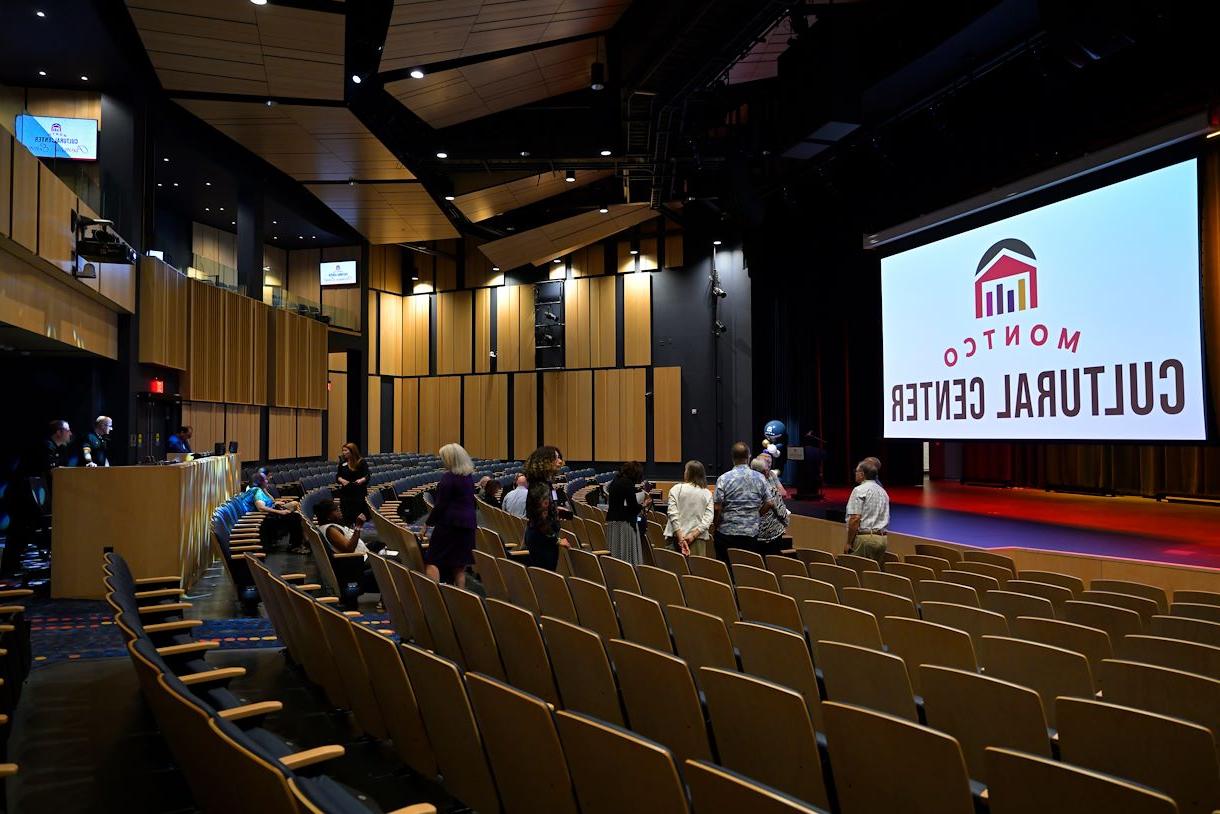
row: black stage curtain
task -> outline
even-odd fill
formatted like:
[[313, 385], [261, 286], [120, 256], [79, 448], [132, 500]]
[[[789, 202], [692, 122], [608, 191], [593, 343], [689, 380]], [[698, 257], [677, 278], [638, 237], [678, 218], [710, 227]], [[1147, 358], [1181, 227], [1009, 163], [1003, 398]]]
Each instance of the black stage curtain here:
[[1201, 204], [1203, 334], [1210, 406], [1209, 413], [1211, 442], [1199, 445], [1181, 444], [1148, 445], [1089, 443], [965, 443], [962, 465], [963, 479], [969, 482], [995, 482], [1037, 487], [1154, 496], [1161, 495], [1220, 496], [1220, 447], [1215, 440], [1220, 433], [1220, 159], [1214, 146], [1202, 157]]

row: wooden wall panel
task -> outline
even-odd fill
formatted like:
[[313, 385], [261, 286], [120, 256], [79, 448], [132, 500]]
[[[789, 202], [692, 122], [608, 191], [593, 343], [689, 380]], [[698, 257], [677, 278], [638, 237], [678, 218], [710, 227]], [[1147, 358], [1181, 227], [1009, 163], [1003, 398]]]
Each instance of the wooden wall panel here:
[[39, 174], [41, 163], [21, 144], [14, 142], [13, 153], [12, 184], [12, 217], [11, 238], [31, 252], [37, 252], [39, 201]]
[[623, 277], [624, 293], [624, 366], [646, 366], [651, 364], [651, 331], [652, 319], [651, 296], [651, 275], [640, 273]]
[[288, 272], [288, 260], [287, 251], [276, 246], [264, 245], [263, 250], [264, 278], [264, 288], [271, 287], [286, 287]]
[[129, 313], [136, 313], [136, 291], [137, 285], [136, 266], [132, 264], [108, 264], [97, 264], [97, 277], [99, 293], [119, 306]]
[[543, 432], [542, 443], [558, 446], [566, 458], [577, 461], [588, 461], [593, 459], [593, 424], [592, 371], [547, 372], [543, 374]]
[[297, 432], [295, 411], [291, 408], [271, 407], [268, 411], [269, 415], [268, 428], [268, 458], [272, 460], [292, 458], [297, 457]]
[[478, 248], [478, 241], [468, 237], [463, 240], [465, 258], [464, 273], [464, 285], [468, 288], [479, 288], [487, 286], [503, 286], [505, 277], [501, 271], [493, 271], [494, 265]]
[[367, 448], [363, 451], [367, 454], [375, 454], [382, 451], [381, 427], [381, 376], [368, 376], [368, 391], [367, 402], [368, 406], [367, 439]]
[[0, 235], [7, 237], [11, 235], [12, 166], [12, 157], [14, 138], [4, 129], [0, 127]]
[[118, 359], [118, 330], [116, 313], [100, 303], [68, 287], [44, 271], [32, 266], [11, 253], [0, 251], [0, 321], [26, 330], [76, 349], [84, 350], [112, 359]]
[[420, 410], [420, 378], [403, 378], [396, 382], [396, 406], [397, 436], [399, 440], [399, 446], [395, 451], [408, 452], [420, 452], [419, 422]]
[[474, 347], [473, 370], [477, 373], [485, 373], [491, 371], [491, 362], [492, 338], [491, 334], [492, 292], [490, 288], [482, 288], [474, 291]]
[[269, 332], [271, 391], [271, 403], [278, 406], [321, 410], [326, 405], [327, 329], [325, 325], [312, 319], [279, 310], [273, 310]]
[[328, 352], [327, 359], [327, 370], [334, 371], [346, 372], [348, 369], [348, 354], [345, 350], [338, 352]]
[[465, 290], [436, 294], [437, 307], [436, 334], [437, 352], [437, 375], [471, 373], [472, 341], [472, 291]]
[[348, 373], [332, 371], [328, 374], [331, 385], [328, 395], [328, 420], [326, 448], [323, 453], [328, 456], [337, 456], [339, 448], [349, 440], [347, 436], [348, 412]]
[[296, 415], [297, 421], [297, 457], [319, 457], [322, 453], [322, 410], [298, 410]]
[[139, 330], [138, 362], [148, 364], [155, 364], [180, 370], [187, 369], [188, 293], [188, 279], [159, 259], [146, 256], [140, 259]]
[[571, 276], [574, 278], [595, 277], [605, 273], [605, 252], [603, 243], [595, 243], [571, 253], [570, 260]]
[[665, 237], [664, 246], [664, 259], [663, 264], [664, 268], [679, 268], [684, 266], [684, 241], [682, 232], [675, 233], [667, 233]]
[[369, 287], [401, 295], [403, 291], [402, 254], [400, 247], [393, 245], [370, 245], [369, 250]]
[[341, 287], [326, 287], [321, 289], [321, 304], [332, 319], [331, 326], [359, 331], [361, 327], [360, 311], [361, 297], [361, 289], [357, 286], [343, 286]]
[[269, 398], [270, 326], [272, 309], [264, 303], [253, 301], [251, 305], [251, 322], [252, 336], [251, 353], [249, 361], [252, 373], [253, 383], [252, 397], [254, 405], [268, 405]]
[[225, 432], [228, 441], [236, 441], [238, 445], [238, 455], [242, 461], [261, 460], [261, 409], [255, 405], [241, 405], [227, 404], [225, 408]]
[[682, 429], [681, 367], [654, 367], [653, 374], [653, 421], [654, 425], [653, 460], [657, 462], [682, 462]]
[[379, 326], [379, 294], [372, 290], [368, 294], [369, 302], [367, 312], [369, 324], [365, 335], [369, 356], [369, 363], [368, 368], [370, 374], [380, 373], [379, 356], [379, 349], [381, 338]]
[[[71, 273], [74, 267], [73, 253], [75, 246], [75, 237], [71, 227], [71, 215], [78, 202], [75, 195], [46, 165], [39, 166], [38, 222], [38, 254], [64, 272]], [[81, 279], [85, 284], [97, 289], [98, 284], [96, 279]]]
[[534, 308], [534, 288], [528, 285], [517, 285], [498, 288], [496, 292], [496, 324], [497, 370], [504, 371], [533, 370], [535, 365]]
[[637, 255], [630, 255], [631, 242], [628, 240], [620, 240], [615, 243], [616, 264], [615, 269], [617, 273], [622, 274], [632, 273], [636, 271], [638, 267]]
[[223, 292], [225, 315], [223, 348], [224, 364], [224, 401], [231, 404], [250, 404], [254, 402], [254, 372], [251, 362], [254, 356], [254, 300], [231, 292]]
[[463, 444], [471, 456], [494, 459], [506, 459], [508, 455], [507, 425], [508, 421], [507, 404], [508, 376], [504, 374], [463, 377]]
[[293, 295], [309, 303], [316, 305], [320, 303], [320, 272], [321, 252], [316, 249], [301, 249], [288, 251], [288, 270], [287, 289]]
[[586, 279], [571, 279], [564, 282], [564, 312], [565, 330], [564, 334], [565, 368], [590, 368], [589, 336], [590, 281]]
[[380, 293], [380, 317], [379, 321], [380, 357], [378, 372], [383, 375], [400, 376], [403, 372], [403, 323], [403, 309], [402, 298], [394, 294]]
[[461, 377], [432, 377], [419, 380], [419, 444], [421, 452], [435, 454], [443, 444], [460, 441], [462, 417], [461, 404]]
[[430, 312], [432, 297], [426, 294], [403, 297], [400, 338], [401, 342], [402, 374], [408, 376], [428, 376], [431, 372], [430, 349], [431, 335]]
[[537, 422], [538, 416], [537, 393], [537, 373], [521, 373], [513, 376], [513, 397], [514, 409], [512, 455], [515, 459], [523, 461], [537, 446]]
[[225, 290], [192, 279], [188, 285], [189, 330], [188, 366], [183, 379], [183, 398], [193, 401], [206, 401], [223, 402], [225, 395], [224, 366], [225, 318]]
[[657, 270], [659, 266], [658, 259], [658, 241], [656, 237], [642, 237], [639, 244], [640, 248], [640, 252], [638, 256], [638, 270], [643, 271], [653, 271]]
[[102, 127], [102, 117], [101, 94], [96, 92], [66, 90], [34, 87], [26, 89], [26, 108], [30, 114], [40, 116], [92, 119], [98, 122], [99, 132]]
[[565, 366], [569, 368], [600, 367], [615, 367], [617, 358], [616, 281], [612, 275], [599, 277], [568, 280], [565, 284]]
[[641, 368], [594, 371], [594, 454], [597, 461], [646, 460], [646, 370]]
[[208, 277], [217, 277], [222, 281], [230, 285], [237, 285], [236, 234], [224, 231], [198, 223], [193, 223], [192, 254], [191, 267]]
[[191, 442], [192, 449], [202, 452], [210, 452], [216, 442], [226, 442], [225, 415], [225, 405], [216, 403], [183, 401], [182, 406], [182, 425], [191, 427], [193, 431]]
[[444, 253], [434, 256], [435, 263], [433, 285], [436, 292], [458, 289], [457, 264], [456, 259], [459, 248], [457, 240], [440, 240], [435, 242], [437, 250]]

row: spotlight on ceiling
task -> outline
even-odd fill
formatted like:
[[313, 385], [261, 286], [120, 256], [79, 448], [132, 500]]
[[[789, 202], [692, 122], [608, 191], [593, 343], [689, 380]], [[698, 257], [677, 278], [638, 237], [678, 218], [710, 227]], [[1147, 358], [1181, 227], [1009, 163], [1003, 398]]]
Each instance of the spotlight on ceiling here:
[[727, 330], [727, 326], [721, 321], [717, 320], [713, 326], [713, 334], [718, 337], [724, 334]]
[[210, 181], [205, 181], [205, 186], [211, 187], [210, 186], [212, 185]]
[[492, 272], [499, 272], [501, 271], [500, 267], [496, 266], [491, 267]]
[[443, 151], [439, 151], [435, 153], [437, 159], [448, 159], [448, 153]]
[[363, 81], [359, 74], [355, 74], [350, 78], [354, 84], [359, 84]]
[[567, 170], [565, 173], [565, 181], [569, 183], [574, 183], [576, 179], [575, 170]]
[[594, 62], [591, 67], [590, 88], [595, 91], [602, 91], [605, 87], [605, 64], [600, 62]]
[[35, 13], [37, 17], [41, 18], [45, 18], [46, 17], [46, 13], [45, 12], [41, 10], [37, 10]]
[[561, 264], [563, 259], [559, 258], [554, 258], [553, 263], [557, 264]]
[[262, 6], [267, 4], [268, 0], [250, 0], [251, 3], [257, 6]]
[[598, 210], [602, 214], [606, 214], [609, 212], [608, 208], [604, 207], [603, 207]]
[[638, 248], [631, 248], [628, 253], [634, 256], [639, 255], [640, 251]]
[[527, 150], [523, 150], [519, 153], [520, 157], [521, 157], [525, 158], [530, 156], [530, 152]]
[[421, 79], [425, 77], [425, 73], [422, 69], [418, 68], [414, 68], [409, 72], [409, 76], [414, 79]]
[[357, 181], [353, 178], [349, 178], [348, 181], [348, 185], [351, 186], [355, 186]]
[[608, 157], [612, 155], [612, 151], [608, 149], [602, 149], [599, 154], [603, 157]]
[[411, 276], [411, 280], [414, 282], [419, 280], [419, 276], [414, 274]]
[[446, 195], [445, 194], [444, 199], [451, 202], [455, 200], [455, 196], [453, 195]]
[[48, 75], [47, 74], [45, 70], [40, 70], [39, 69], [38, 74], [40, 77], [44, 77]]
[[265, 103], [267, 107], [271, 107], [275, 105], [275, 101], [271, 99], [267, 99]]
[[89, 81], [89, 77], [86, 75], [81, 75], [80, 77], [81, 81]]
[[718, 298], [722, 299], [727, 297], [727, 292], [723, 289], [718, 286], [712, 288], [712, 295]]
[[722, 245], [722, 241], [718, 239], [715, 240], [714, 239], [712, 243], [714, 246], [718, 246]]
[[167, 157], [163, 157], [163, 162], [169, 163], [168, 162], [171, 160]]

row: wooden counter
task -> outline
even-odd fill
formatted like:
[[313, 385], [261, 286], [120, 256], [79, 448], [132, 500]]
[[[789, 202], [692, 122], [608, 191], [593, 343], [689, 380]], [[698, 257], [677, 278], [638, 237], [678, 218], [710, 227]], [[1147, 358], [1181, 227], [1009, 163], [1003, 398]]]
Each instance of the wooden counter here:
[[193, 584], [211, 564], [210, 523], [213, 510], [239, 489], [240, 465], [235, 454], [170, 465], [97, 468], [60, 468], [52, 474], [53, 511], [51, 573], [51, 595], [56, 598], [102, 598], [102, 567], [104, 550], [109, 547], [126, 558], [135, 577], [181, 575], [185, 588]]

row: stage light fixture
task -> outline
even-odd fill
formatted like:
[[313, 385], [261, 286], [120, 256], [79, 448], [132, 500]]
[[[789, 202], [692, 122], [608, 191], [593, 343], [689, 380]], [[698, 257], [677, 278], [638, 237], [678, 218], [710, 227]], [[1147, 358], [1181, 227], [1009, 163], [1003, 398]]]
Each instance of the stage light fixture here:
[[265, 103], [267, 107], [271, 107], [275, 105], [275, 101], [271, 99], [267, 99]]
[[356, 180], [353, 178], [349, 178], [348, 181], [348, 185], [354, 187], [356, 184]]
[[501, 271], [500, 267], [494, 265], [491, 269], [492, 272], [499, 272]]
[[38, 11], [35, 11], [36, 16], [40, 18], [44, 18], [46, 17], [46, 13], [45, 12], [41, 10], [36, 10]]
[[453, 195], [446, 195], [445, 194], [444, 199], [451, 202], [455, 200], [455, 196]]
[[527, 150], [523, 150], [519, 153], [520, 157], [521, 157], [525, 158], [530, 156], [530, 152]]
[[210, 207], [205, 207], [205, 212], [210, 212]]
[[720, 336], [724, 334], [727, 330], [727, 326], [721, 321], [717, 320], [713, 326], [713, 332], [714, 336]]
[[163, 157], [163, 162], [169, 163], [168, 162], [170, 161], [169, 157]]
[[158, 187], [162, 187], [163, 185], [163, 183], [159, 182], [157, 184]]
[[210, 181], [205, 181], [205, 186], [211, 187], [210, 186], [212, 185]]
[[409, 72], [410, 77], [414, 79], [421, 79], [425, 77], [425, 73], [422, 69], [418, 68], [414, 68]]
[[257, 6], [262, 6], [267, 4], [268, 0], [250, 0], [251, 3]]
[[639, 249], [633, 248], [629, 250], [629, 254], [635, 256], [639, 255], [640, 251]]
[[1220, 136], [1220, 128], [1207, 134], [1205, 138], [1210, 139]]
[[598, 210], [602, 214], [606, 214], [609, 212], [609, 208], [603, 207]]
[[419, 276], [413, 274], [411, 277], [411, 281], [415, 282], [419, 281]]
[[357, 74], [353, 74], [351, 79], [354, 84], [361, 84], [362, 78]]
[[231, 220], [231, 225], [236, 225], [236, 221], [234, 219], [232, 222]]
[[86, 75], [81, 75], [80, 77], [81, 81], [88, 81], [90, 78]]
[[723, 298], [727, 297], [727, 292], [723, 289], [717, 286], [712, 289], [712, 293], [715, 297], [723, 299]]
[[439, 151], [435, 153], [437, 159], [448, 159], [448, 153], [443, 151]]
[[175, 187], [175, 188], [179, 186], [179, 183], [177, 182], [173, 182], [173, 187]]
[[569, 183], [574, 183], [576, 179], [575, 172], [574, 170], [567, 170], [565, 173], [565, 181]]
[[278, 225], [278, 221], [276, 220], [274, 220], [272, 221], [273, 225]]
[[600, 62], [594, 62], [591, 67], [590, 88], [595, 91], [602, 91], [605, 87], [605, 64]]
[[47, 72], [44, 70], [40, 70], [39, 69], [38, 74], [41, 78], [47, 76]]
[[224, 211], [224, 207], [219, 207], [219, 211], [223, 212]]
[[604, 157], [608, 157], [612, 155], [612, 151], [608, 149], [604, 149], [600, 151], [600, 155]]
[[718, 246], [722, 245], [722, 241], [718, 239], [712, 241], [712, 245], [714, 246]]
[[563, 259], [557, 258], [556, 257], [553, 261], [554, 264], [561, 264]]

